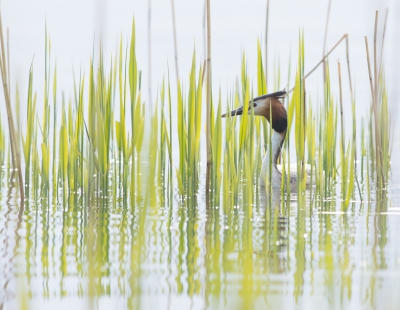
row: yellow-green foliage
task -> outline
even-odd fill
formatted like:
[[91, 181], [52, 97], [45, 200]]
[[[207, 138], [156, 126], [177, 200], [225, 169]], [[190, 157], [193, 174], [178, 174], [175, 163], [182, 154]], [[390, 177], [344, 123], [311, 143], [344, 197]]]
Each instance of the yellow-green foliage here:
[[[51, 45], [46, 30], [44, 98], [42, 109], [44, 115], [39, 119], [36, 113], [36, 94], [33, 90], [33, 67], [29, 73], [29, 83], [27, 99], [25, 131], [21, 134], [26, 171], [25, 179], [28, 184], [33, 179], [33, 190], [37, 194], [40, 183], [45, 192], [52, 182], [53, 195], [61, 182], [65, 195], [81, 191], [89, 198], [107, 192], [111, 181], [114, 195], [119, 193], [117, 183], [122, 182], [122, 195], [134, 204], [141, 201], [141, 190], [151, 187], [142, 184], [142, 174], [152, 178], [160, 188], [168, 189], [170, 198], [176, 185], [182, 196], [193, 197], [198, 191], [202, 155], [199, 142], [205, 138], [202, 117], [203, 68], [196, 63], [196, 53], [193, 54], [188, 80], [177, 80], [176, 99], [172, 99], [169, 77], [168, 85], [163, 81], [157, 97], [157, 110], [146, 119], [146, 104], [142, 101], [139, 69], [136, 58], [135, 25], [133, 21], [130, 42], [126, 46], [121, 38], [118, 44], [116, 56], [111, 58], [109, 67], [105, 67], [103, 53], [100, 48], [97, 64], [91, 59], [88, 74], [81, 74], [74, 84], [74, 98], [69, 100], [62, 99], [61, 120], [57, 120], [57, 110], [60, 106], [57, 96], [57, 69], [53, 74], [53, 106], [50, 102], [50, 55]], [[211, 168], [209, 198], [214, 206], [220, 205], [222, 196], [223, 210], [228, 214], [234, 205], [241, 201], [251, 205], [256, 201], [255, 190], [263, 156], [270, 151], [272, 130], [271, 123], [261, 117], [254, 116], [251, 108], [251, 98], [268, 92], [260, 43], [257, 42], [257, 79], [254, 85], [248, 74], [245, 54], [243, 54], [241, 72], [237, 84], [226, 100], [220, 94], [211, 107], [211, 152], [213, 164]], [[330, 75], [328, 62], [325, 69], [324, 100], [316, 108], [312, 106], [310, 96], [306, 97], [304, 66], [304, 37], [300, 34], [299, 39], [297, 67], [294, 82], [295, 86], [287, 101], [288, 127], [281, 158], [284, 165], [281, 189], [290, 195], [289, 170], [290, 150], [294, 147], [297, 159], [299, 197], [304, 198], [306, 181], [305, 168], [306, 162], [312, 166], [311, 180], [316, 183], [315, 197], [326, 198], [332, 195], [337, 179], [337, 172], [340, 177], [343, 209], [347, 209], [354, 189], [355, 169], [355, 103], [352, 101], [353, 117], [353, 139], [349, 142], [342, 140], [339, 157], [336, 151], [338, 111], [330, 86]], [[383, 75], [380, 79], [380, 92], [379, 119], [381, 123], [390, 124], [387, 95]], [[382, 169], [387, 175], [390, 161], [390, 135], [381, 130], [381, 136], [383, 164]], [[240, 117], [228, 117], [221, 120], [221, 111], [240, 107], [246, 112]], [[150, 151], [152, 169], [143, 169], [143, 149]], [[5, 161], [5, 133], [0, 131], [0, 161]], [[370, 151], [363, 145], [362, 156], [370, 156], [374, 160], [373, 141], [369, 141]], [[274, 74], [277, 80], [274, 87], [279, 87], [280, 72], [279, 64]], [[179, 158], [173, 164], [172, 151], [178, 147]], [[266, 180], [267, 186], [272, 185], [270, 172]], [[152, 128], [153, 137], [146, 133], [146, 129]], [[113, 164], [120, 158], [118, 171]], [[176, 127], [171, 121], [176, 114]], [[50, 141], [52, 134], [54, 138], [52, 146]], [[248, 209], [248, 215], [252, 215], [252, 210]], [[41, 132], [41, 139], [36, 136]], [[177, 140], [173, 141], [176, 132]]]
[[177, 168], [177, 177], [179, 189], [181, 194], [187, 194], [191, 195], [197, 190], [198, 186], [200, 151], [199, 151], [202, 120], [202, 80], [203, 70], [201, 66], [197, 75], [196, 72], [196, 55], [193, 53], [191, 70], [189, 76], [189, 90], [185, 101], [180, 82], [178, 80], [177, 107], [177, 124], [179, 147], [179, 168]]
[[306, 186], [306, 179], [307, 177], [305, 171], [305, 151], [306, 129], [306, 104], [304, 78], [304, 37], [300, 36], [299, 40], [298, 65], [296, 77], [295, 82], [295, 88], [293, 92], [292, 105], [294, 105], [295, 115], [295, 141], [297, 160], [297, 186], [298, 198], [302, 197]]
[[216, 114], [212, 105], [211, 110], [211, 119], [216, 121], [211, 122], [212, 161], [213, 163], [211, 173], [211, 190], [213, 193], [210, 197], [215, 198], [213, 201], [214, 205], [218, 205], [220, 197], [221, 175], [221, 169], [220, 169], [223, 150], [222, 137], [222, 129], [221, 106], [221, 93], [219, 96], [217, 113]]
[[310, 104], [308, 108], [307, 116], [306, 129], [307, 149], [308, 159], [307, 161], [311, 168], [310, 175], [310, 183], [313, 184], [319, 184], [317, 177], [316, 179], [317, 174], [315, 172], [315, 168], [316, 140], [316, 121], [314, 117], [313, 112], [312, 105]]
[[[160, 113], [161, 115], [160, 123], [161, 121], [160, 130], [160, 148], [159, 157], [160, 155], [159, 162], [159, 182], [163, 182], [158, 186], [163, 186], [166, 179], [165, 177], [166, 167], [166, 160], [167, 162], [166, 156], [168, 151], [169, 167], [170, 170], [172, 166], [172, 148], [170, 138], [170, 134], [168, 130], [167, 122], [165, 112], [165, 84], [164, 79], [162, 85], [160, 96], [162, 108]], [[172, 180], [168, 179], [169, 183]]]
[[136, 190], [139, 191], [140, 184], [137, 182], [136, 178], [139, 174], [139, 166], [135, 154], [140, 153], [144, 135], [144, 127], [145, 115], [144, 106], [141, 100], [140, 92], [138, 92], [138, 87], [139, 83], [138, 78], [138, 70], [136, 58], [135, 41], [135, 24], [133, 21], [132, 26], [132, 32], [129, 53], [129, 64], [128, 68], [129, 74], [129, 89], [130, 99], [131, 121], [131, 144], [129, 148], [128, 155], [132, 156], [131, 173], [131, 185], [130, 190], [131, 196], [131, 200], [133, 203]]
[[50, 155], [49, 150], [44, 142], [41, 146], [42, 154], [42, 179], [44, 182], [46, 187], [46, 189], [49, 183], [49, 171]]
[[[261, 95], [269, 93], [268, 92], [266, 81], [262, 57], [262, 54], [259, 41], [257, 41], [257, 95]], [[256, 122], [260, 122], [262, 123], [263, 131], [263, 139], [264, 147], [262, 148], [265, 148], [269, 139], [269, 127], [265, 118], [258, 118], [257, 117]], [[257, 169], [259, 171], [261, 167], [258, 164]], [[258, 130], [259, 126], [258, 124], [257, 128]]]
[[[30, 180], [31, 175], [30, 173], [31, 161], [31, 157], [32, 147], [35, 147], [33, 142], [35, 139], [35, 132], [36, 128], [35, 124], [36, 112], [36, 97], [37, 99], [36, 92], [34, 96], [33, 93], [32, 87], [33, 79], [33, 68], [31, 67], [29, 74], [28, 98], [27, 105], [27, 121], [25, 138], [22, 134], [22, 140], [23, 150], [25, 162], [25, 181], [28, 186], [27, 188], [29, 189]], [[29, 190], [28, 190], [26, 194], [29, 195]]]
[[380, 131], [380, 135], [382, 155], [382, 168], [383, 174], [387, 179], [389, 175], [390, 169], [391, 148], [390, 144], [391, 136], [391, 121], [389, 108], [388, 99], [387, 89], [383, 73], [382, 71], [379, 81], [380, 91], [379, 95], [380, 103], [379, 108], [380, 106], [379, 113], [379, 123], [381, 126]]
[[334, 103], [333, 96], [330, 90], [330, 78], [329, 67], [327, 63], [326, 67], [325, 88], [325, 103], [322, 109], [321, 124], [322, 128], [321, 130], [322, 134], [320, 142], [321, 147], [323, 148], [319, 151], [323, 154], [323, 171], [321, 170], [319, 171], [321, 180], [324, 174], [324, 183], [325, 191], [324, 196], [326, 197], [330, 196], [329, 191], [333, 189], [331, 189], [332, 181], [336, 179], [336, 130], [332, 130], [332, 128], [337, 128], [337, 108]]
[[63, 125], [60, 130], [60, 140], [59, 138], [60, 144], [60, 153], [59, 155], [61, 167], [61, 176], [64, 182], [67, 178], [68, 168], [68, 141], [67, 128]]

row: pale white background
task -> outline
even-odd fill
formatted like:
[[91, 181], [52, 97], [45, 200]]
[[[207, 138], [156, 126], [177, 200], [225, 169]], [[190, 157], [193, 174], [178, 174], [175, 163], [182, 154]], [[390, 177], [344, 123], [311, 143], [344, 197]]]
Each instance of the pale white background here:
[[[148, 1], [110, 1], [104, 0], [90, 1], [2, 0], [1, 7], [4, 27], [8, 27], [10, 32], [11, 76], [13, 87], [18, 80], [23, 102], [26, 97], [28, 72], [32, 62], [34, 67], [34, 86], [40, 100], [43, 88], [44, 48], [44, 31], [46, 22], [52, 45], [52, 59], [57, 62], [59, 90], [64, 90], [67, 99], [73, 97], [73, 69], [78, 79], [80, 71], [88, 73], [88, 63], [94, 49], [96, 56], [101, 38], [106, 58], [115, 53], [120, 36], [127, 40], [130, 35], [132, 20], [136, 19], [137, 51], [138, 64], [142, 71], [143, 99], [149, 102], [148, 37]], [[369, 44], [372, 49], [375, 10], [379, 10], [379, 29], [382, 34], [385, 12], [389, 8], [385, 50], [384, 54], [391, 102], [398, 102], [397, 84], [398, 79], [399, 31], [400, 3], [396, 1], [332, 0], [327, 42], [328, 49], [336, 43], [345, 32], [350, 34], [350, 51], [353, 81], [355, 85], [358, 107], [369, 103], [369, 89], [364, 40], [364, 35], [369, 35]], [[256, 78], [256, 43], [259, 38], [264, 49], [266, 1], [256, 0], [250, 1], [212, 1], [212, 57], [214, 94], [221, 88], [224, 96], [228, 94], [240, 73], [242, 53], [246, 52], [250, 76]], [[323, 42], [328, 1], [308, 0], [271, 0], [269, 30], [269, 91], [274, 91], [274, 71], [280, 61], [282, 77], [281, 89], [286, 85], [289, 59], [292, 59], [292, 77], [294, 76], [299, 32], [304, 30], [306, 51], [306, 73], [322, 58]], [[169, 67], [171, 77], [175, 78], [171, 1], [151, 0], [151, 95], [154, 102], [159, 86]], [[196, 48], [198, 64], [204, 60], [204, 1], [191, 1], [175, 0], [180, 77], [186, 82], [190, 67], [192, 52]], [[322, 71], [318, 71], [307, 82], [308, 93], [316, 100], [322, 98]], [[333, 86], [336, 87], [337, 75], [337, 59], [341, 61], [345, 70], [344, 44], [330, 58]], [[348, 83], [344, 75], [345, 92]]]

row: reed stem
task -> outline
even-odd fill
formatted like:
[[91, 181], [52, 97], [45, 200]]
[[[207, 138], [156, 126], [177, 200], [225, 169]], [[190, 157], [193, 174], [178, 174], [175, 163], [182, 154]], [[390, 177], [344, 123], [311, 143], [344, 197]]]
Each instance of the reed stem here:
[[171, 0], [172, 17], [173, 27], [174, 45], [174, 54], [175, 62], [176, 80], [180, 79], [179, 78], [178, 59], [177, 38], [176, 27], [175, 15], [174, 0]]
[[21, 210], [23, 209], [24, 195], [24, 184], [22, 175], [21, 164], [20, 151], [15, 129], [13, 116], [12, 113], [10, 91], [10, 87], [9, 83], [10, 79], [7, 72], [9, 72], [9, 67], [7, 70], [7, 65], [9, 62], [5, 53], [4, 40], [2, 23], [1, 12], [0, 15], [0, 38], [1, 44], [0, 63], [0, 67], [3, 84], [3, 88], [5, 99], [9, 129], [9, 133], [10, 137], [14, 171], [18, 169], [19, 186], [20, 192]]
[[[326, 48], [326, 44], [328, 31], [330, 12], [331, 4], [331, 0], [329, 0], [327, 12], [326, 22], [325, 29], [324, 37], [323, 50], [322, 56], [326, 55], [325, 54]], [[325, 84], [326, 78], [326, 72], [325, 59], [326, 59], [324, 56], [323, 60], [324, 64], [323, 69], [323, 80]]]
[[[307, 73], [304, 77], [305, 78], [309, 77], [319, 66], [320, 65], [325, 62], [325, 60], [336, 48], [348, 35], [346, 34], [344, 34], [340, 40], [334, 45], [322, 59], [318, 62], [316, 66]], [[288, 92], [288, 94], [292, 92], [293, 91], [295, 87], [292, 87]]]
[[207, 126], [206, 130], [207, 148], [207, 172], [206, 189], [208, 192], [210, 180], [210, 166], [212, 165], [211, 148], [211, 111], [212, 97], [211, 99], [212, 94], [211, 90], [212, 84], [212, 76], [211, 53], [211, 22], [210, 1], [212, 0], [207, 0], [207, 5], [206, 9], [207, 15], [207, 68], [206, 66], [207, 74], [207, 97], [206, 102], [207, 106], [206, 117]]
[[268, 39], [269, 21], [269, 14], [270, 0], [267, 0], [266, 17], [266, 24], [265, 43], [265, 79], [266, 89], [268, 89]]
[[379, 71], [378, 76], [381, 76], [383, 61], [383, 52], [385, 39], [386, 33], [387, 20], [388, 14], [388, 10], [387, 8], [385, 16], [384, 27], [383, 32], [381, 45], [380, 58]]
[[371, 91], [372, 99], [372, 108], [374, 116], [374, 121], [375, 145], [376, 167], [376, 172], [378, 181], [379, 183], [379, 178], [380, 176], [382, 182], [382, 186], [385, 182], [384, 174], [382, 168], [382, 160], [381, 155], [382, 157], [381, 143], [379, 131], [377, 112], [376, 96], [375, 95], [376, 89], [374, 89], [372, 77], [371, 72], [370, 58], [369, 53], [368, 43], [368, 39], [365, 35], [365, 41], [367, 58], [369, 77]]
[[339, 60], [338, 63], [338, 68], [339, 86], [339, 96], [340, 106], [341, 124], [341, 137], [342, 149], [344, 153], [345, 147], [345, 142], [344, 131], [343, 112], [343, 108], [342, 89], [342, 85], [341, 70], [341, 66]]
[[148, 97], [151, 114], [152, 112], [152, 84], [151, 86], [152, 79], [151, 72], [152, 66], [151, 62], [152, 58], [152, 54], [151, 37], [151, 0], [148, 0], [148, 93], [149, 99]]

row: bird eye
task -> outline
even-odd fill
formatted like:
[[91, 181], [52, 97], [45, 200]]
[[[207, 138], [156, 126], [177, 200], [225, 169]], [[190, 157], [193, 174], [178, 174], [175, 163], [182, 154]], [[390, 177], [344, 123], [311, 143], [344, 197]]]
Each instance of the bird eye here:
[[257, 107], [257, 104], [255, 103], [253, 103], [253, 107]]

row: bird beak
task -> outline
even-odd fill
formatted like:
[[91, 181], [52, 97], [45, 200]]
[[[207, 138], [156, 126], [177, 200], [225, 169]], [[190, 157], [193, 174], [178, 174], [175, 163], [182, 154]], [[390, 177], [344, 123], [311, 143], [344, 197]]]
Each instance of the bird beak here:
[[222, 117], [233, 116], [242, 115], [243, 113], [243, 106], [239, 108], [230, 112], [231, 113], [226, 113], [220, 116]]

